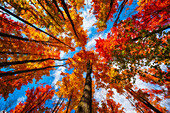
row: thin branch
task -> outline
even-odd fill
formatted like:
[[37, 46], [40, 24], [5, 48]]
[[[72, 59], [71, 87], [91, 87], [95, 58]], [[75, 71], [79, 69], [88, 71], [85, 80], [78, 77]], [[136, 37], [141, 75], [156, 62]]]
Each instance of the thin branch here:
[[68, 59], [61, 59], [49, 58], [45, 58], [47, 59], [34, 60], [28, 60], [20, 61], [6, 62], [2, 62], [0, 63], [0, 67], [12, 65], [22, 64], [30, 62], [34, 63], [32, 62], [40, 62], [50, 60], [54, 60], [63, 61]]
[[49, 43], [53, 43], [49, 41], [38, 41], [33, 39], [29, 39], [17, 36], [4, 33], [0, 32], [0, 36], [7, 37], [19, 40], [25, 41], [38, 43], [42, 43], [42, 44], [51, 46], [58, 47], [55, 45]]
[[119, 10], [118, 16], [117, 17], [114, 23], [114, 25], [116, 25], [120, 15], [124, 7], [128, 0], [124, 0], [120, 6], [118, 10]]
[[64, 1], [65, 0], [61, 0], [61, 2], [64, 8], [65, 13], [66, 13], [68, 18], [69, 18], [70, 21], [75, 34], [78, 39], [79, 39], [79, 38], [75, 29], [74, 24], [72, 20], [66, 5]]
[[[140, 39], [144, 37], [147, 37], [157, 33], [162, 32], [162, 31], [170, 28], [170, 24], [166, 25], [162, 27], [157, 30], [153, 30], [152, 32], [148, 33], [143, 36], [139, 36], [133, 39], [130, 40], [132, 41], [138, 41], [136, 40]], [[119, 47], [119, 45], [115, 46], [118, 47]], [[165, 57], [168, 58], [170, 57]]]
[[68, 111], [70, 104], [72, 100], [73, 92], [73, 90], [72, 90], [69, 101], [67, 107], [66, 113], [68, 113]]
[[64, 20], [65, 20], [64, 14], [63, 14], [58, 5], [56, 1], [57, 0], [53, 0], [53, 2], [57, 8], [58, 10], [61, 14]]
[[58, 23], [54, 18], [43, 5], [39, 0], [37, 0], [38, 2], [47, 13], [55, 22], [57, 25], [61, 27]]
[[132, 101], [129, 97], [131, 95], [127, 94], [123, 93], [125, 94], [122, 96], [127, 96], [128, 98], [127, 97], [128, 101], [132, 104], [131, 105], [135, 107], [137, 111], [138, 110], [140, 113], [144, 113], [142, 109], [139, 107], [141, 106], [139, 106]]
[[[37, 106], [41, 105], [42, 102], [45, 100], [49, 93], [50, 93], [50, 91], [47, 92], [47, 94], [45, 92], [44, 95], [40, 96], [43, 97], [45, 95], [45, 97], [44, 98], [40, 100], [40, 102], [38, 102], [38, 104], [32, 108], [31, 110], [28, 111], [28, 113], [31, 113]], [[46, 95], [45, 94], [46, 94]]]
[[106, 23], [109, 17], [113, 4], [113, 0], [111, 0], [110, 5], [109, 13], [108, 14], [106, 18], [105, 23]]
[[26, 77], [27, 76], [31, 76], [31, 74], [26, 74], [28, 75], [20, 76], [15, 76], [15, 78], [11, 79], [4, 80], [3, 83], [10, 81], [16, 80], [22, 78]]
[[[160, 78], [160, 77], [150, 73], [146, 71], [144, 71], [138, 70], [144, 73], [148, 74], [156, 78]], [[162, 78], [166, 81], [170, 81], [170, 79], [166, 78]]]
[[63, 100], [60, 104], [56, 111], [54, 112], [57, 113], [62, 104], [63, 104], [64, 100], [63, 98]]
[[115, 113], [113, 107], [112, 103], [111, 106], [112, 113]]
[[63, 66], [65, 66], [65, 64], [63, 65], [49, 66], [41, 68], [32, 69], [28, 70], [17, 71], [13, 72], [8, 72], [0, 73], [0, 77], [8, 76], [11, 75], [25, 73], [35, 71], [44, 70], [49, 68], [53, 68]]
[[[1, 17], [0, 16], [0, 20], [4, 22], [13, 26], [17, 26], [18, 27], [23, 28], [23, 26], [16, 24], [12, 22], [5, 18]], [[6, 15], [8, 15], [7, 13]]]
[[61, 95], [58, 101], [57, 102], [57, 103], [54, 108], [53, 107], [52, 113], [54, 113], [54, 112], [60, 103], [62, 99], [62, 96], [64, 95]]
[[162, 31], [167, 29], [170, 28], [170, 24], [166, 25], [162, 27], [157, 30], [153, 30], [152, 32], [148, 33], [147, 34], [143, 36], [139, 36], [133, 39], [132, 40], [132, 41], [136, 41], [141, 38], [150, 36], [157, 33], [162, 32]]
[[[27, 53], [15, 52], [2, 52], [0, 51], [1, 54], [10, 54], [15, 55], [16, 54], [29, 55], [33, 55], [44, 56], [48, 56], [46, 55], [39, 54]], [[56, 57], [58, 57], [57, 55]]]

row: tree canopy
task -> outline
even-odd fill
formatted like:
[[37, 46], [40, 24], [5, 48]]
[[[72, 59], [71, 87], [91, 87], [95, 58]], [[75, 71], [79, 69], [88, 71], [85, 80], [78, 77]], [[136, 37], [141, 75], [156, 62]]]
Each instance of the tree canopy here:
[[[52, 76], [52, 72], [59, 69], [59, 79], [51, 84], [39, 83], [39, 85], [28, 88], [25, 94], [25, 101], [13, 102], [13, 107], [9, 105], [7, 111], [13, 113], [68, 113], [72, 112], [81, 113], [119, 113], [130, 112], [117, 100], [121, 95], [129, 102], [129, 106], [133, 106], [133, 111], [138, 113], [165, 113], [170, 111], [169, 106], [165, 103], [169, 103], [170, 93], [170, 30], [170, 4], [169, 0], [0, 0], [0, 88], [0, 99], [4, 99], [3, 103], [9, 103], [10, 94], [14, 94], [16, 90], [22, 90], [24, 86], [29, 86], [31, 84], [36, 84], [46, 76], [46, 81], [50, 81], [48, 78]], [[96, 19], [92, 24], [93, 30], [84, 27], [84, 24], [91, 23], [92, 19], [85, 23], [84, 11], [89, 15], [86, 16], [92, 16]], [[101, 90], [105, 90], [104, 99], [95, 98], [96, 94], [102, 93]], [[94, 43], [95, 47], [89, 47], [88, 43]], [[62, 57], [63, 53], [69, 57]], [[141, 85], [137, 84], [140, 80]], [[115, 98], [116, 93], [119, 97]], [[63, 66], [65, 70], [60, 69]], [[147, 87], [141, 88], [142, 85]], [[96, 38], [93, 37], [95, 34]]]

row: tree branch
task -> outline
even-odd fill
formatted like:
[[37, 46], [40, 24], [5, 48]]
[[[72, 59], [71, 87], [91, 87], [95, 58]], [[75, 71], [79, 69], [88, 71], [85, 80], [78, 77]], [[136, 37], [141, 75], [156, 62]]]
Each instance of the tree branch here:
[[60, 103], [63, 95], [61, 95], [58, 101], [57, 102], [57, 103], [54, 108], [53, 107], [52, 113], [54, 113], [54, 112]]
[[120, 6], [118, 10], [119, 10], [119, 11], [118, 15], [114, 23], [114, 25], [116, 25], [120, 15], [125, 5], [128, 0], [124, 0]]
[[57, 8], [58, 10], [61, 14], [64, 20], [65, 20], [64, 14], [63, 14], [58, 5], [56, 1], [57, 0], [53, 0], [53, 2]]
[[161, 112], [156, 108], [152, 105], [145, 99], [139, 95], [135, 94], [137, 93], [131, 89], [130, 88], [130, 92], [128, 89], [128, 92], [134, 96], [138, 97], [136, 98], [138, 99], [144, 104], [151, 109], [157, 113], [163, 113]]
[[112, 8], [113, 2], [113, 0], [111, 0], [110, 5], [109, 13], [108, 14], [106, 18], [105, 23], [106, 23], [108, 19]]
[[67, 107], [66, 113], [68, 113], [68, 111], [70, 104], [72, 100], [73, 92], [73, 90], [72, 90], [69, 101]]
[[60, 108], [64, 101], [64, 99], [63, 99], [56, 111], [55, 113], [58, 113], [59, 108]]
[[1, 6], [0, 5], [0, 9], [4, 11], [13, 16], [19, 20], [25, 23], [26, 24], [27, 24], [32, 27], [39, 31], [44, 33], [49, 36], [61, 43], [68, 47], [72, 48], [73, 50], [73, 48], [61, 41], [52, 35], [44, 31], [39, 28], [38, 28], [27, 21], [14, 14], [8, 10], [6, 9]]
[[54, 18], [47, 10], [42, 4], [39, 0], [37, 0], [38, 2], [47, 13], [55, 22], [57, 25], [61, 27], [58, 23]]
[[153, 30], [152, 32], [148, 33], [147, 34], [143, 36], [139, 36], [133, 39], [132, 40], [132, 41], [136, 41], [141, 38], [150, 36], [157, 33], [162, 32], [162, 31], [167, 29], [170, 28], [170, 24], [166, 25], [162, 27], [157, 30]]
[[[35, 71], [44, 70], [49, 68], [53, 68], [63, 66], [65, 66], [65, 64], [63, 65], [49, 66], [41, 68], [34, 69], [26, 70], [19, 71], [11, 72], [6, 72], [0, 73], [0, 77], [8, 76], [11, 75], [25, 73]], [[1, 70], [1, 72], [2, 72], [2, 71]]]
[[[17, 54], [30, 55], [35, 55], [44, 56], [48, 56], [46, 55], [39, 54], [27, 53], [15, 52], [2, 52], [0, 51], [1, 54], [13, 54], [13, 55]], [[58, 57], [57, 55], [56, 57]]]
[[0, 32], [0, 36], [8, 37], [11, 38], [24, 41], [33, 42], [38, 43], [42, 43], [42, 44], [56, 47], [56, 45], [51, 44], [49, 44], [53, 42], [47, 41], [38, 41], [33, 39], [29, 39], [17, 36], [13, 35], [7, 34]]
[[0, 63], [0, 67], [7, 66], [11, 65], [22, 64], [30, 62], [34, 63], [32, 62], [40, 62], [50, 60], [54, 60], [63, 61], [68, 59], [61, 59], [49, 58], [45, 58], [47, 59], [34, 60], [27, 60], [21, 61], [7, 62], [2, 62]]
[[68, 18], [69, 18], [70, 21], [75, 34], [79, 41], [79, 38], [75, 29], [74, 24], [72, 20], [66, 5], [64, 1], [65, 0], [61, 0], [61, 2], [64, 8], [65, 13], [66, 13]]

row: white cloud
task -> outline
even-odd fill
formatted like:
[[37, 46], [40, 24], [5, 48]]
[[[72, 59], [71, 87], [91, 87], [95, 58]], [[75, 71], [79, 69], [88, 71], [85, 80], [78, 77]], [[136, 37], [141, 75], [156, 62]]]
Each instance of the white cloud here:
[[101, 100], [99, 101], [104, 100], [106, 99], [107, 90], [103, 88], [100, 88], [100, 90], [96, 90], [94, 94], [94, 98], [98, 101]]
[[66, 52], [65, 54], [62, 50], [60, 53], [60, 58], [63, 58], [66, 54]]
[[85, 4], [90, 5], [92, 0], [85, 0]]
[[82, 28], [83, 26], [84, 30], [88, 30], [88, 34], [87, 32], [88, 35], [92, 33], [90, 30], [93, 26], [94, 28], [93, 24], [97, 21], [95, 17], [92, 13], [93, 12], [89, 12], [91, 7], [87, 7], [92, 5], [91, 4], [91, 2], [90, 4], [91, 0], [86, 0], [85, 3], [89, 5], [86, 7], [86, 10], [83, 10], [81, 15], [79, 16], [81, 16], [85, 19], [83, 19], [83, 23]]
[[21, 96], [23, 97], [19, 97], [17, 100], [17, 104], [21, 103], [19, 102], [24, 102], [26, 98], [26, 96]]
[[168, 111], [169, 110], [170, 112], [170, 105], [169, 107], [170, 103], [170, 99], [165, 99], [167, 100], [163, 100], [161, 103], [161, 105], [166, 107]]
[[[60, 76], [61, 72], [65, 72], [65, 69], [67, 68], [63, 67], [58, 67], [57, 69], [52, 72], [54, 72], [51, 76], [55, 77], [54, 78], [53, 83], [52, 81], [52, 85], [54, 85], [54, 88], [57, 89], [57, 86], [54, 84], [58, 83], [56, 82], [61, 79], [61, 74]], [[65, 54], [62, 50], [60, 53], [60, 57], [62, 60], [65, 56], [66, 58], [66, 52]], [[60, 65], [64, 64], [64, 61], [55, 61], [55, 65]]]
[[87, 33], [88, 37], [92, 32], [93, 31], [88, 31]]
[[135, 84], [138, 88], [142, 88], [140, 89], [145, 88], [147, 88], [151, 85], [147, 83], [142, 81], [142, 80], [139, 79], [139, 76], [138, 76], [134, 78], [136, 78], [136, 80]]
[[[113, 98], [112, 98], [116, 103], [120, 102], [118, 103], [122, 104], [122, 106], [120, 106], [125, 108], [125, 112], [128, 113], [136, 113], [136, 111], [135, 111], [133, 106], [131, 106], [130, 102], [124, 97], [126, 96], [121, 95], [118, 93], [117, 92], [114, 88], [112, 91], [114, 92]], [[100, 88], [100, 90], [96, 90], [94, 94], [94, 98], [99, 102], [99, 106], [101, 107], [101, 102], [102, 100], [106, 100], [106, 95], [108, 91], [109, 90], [107, 90], [104, 88]]]
[[95, 39], [96, 39], [100, 38], [96, 35], [95, 37], [90, 40], [87, 44], [87, 48], [89, 48], [94, 47], [96, 43]]
[[167, 67], [163, 62], [160, 66], [161, 70], [163, 71], [167, 71], [168, 68]]
[[53, 103], [57, 103], [59, 99], [60, 98], [56, 95], [55, 94], [52, 98], [52, 100], [55, 102]]
[[127, 113], [136, 113], [136, 111], [135, 111], [133, 106], [131, 104], [125, 97], [126, 96], [121, 95], [118, 93], [117, 92], [114, 88], [113, 90], [114, 92], [114, 96], [113, 96], [115, 101], [120, 103], [121, 104], [123, 105], [120, 107], [124, 107], [126, 109], [124, 111]]
[[93, 37], [92, 38], [89, 42], [88, 42], [86, 47], [90, 49], [90, 48], [95, 47], [96, 42], [95, 39], [99, 39], [99, 37], [103, 39], [105, 39], [107, 37], [108, 31], [107, 33], [103, 34], [105, 33], [100, 33], [96, 35]]
[[88, 29], [86, 30], [90, 31], [88, 30], [92, 28], [94, 23], [96, 22], [96, 18], [94, 17], [95, 16], [90, 13], [89, 12], [90, 9], [89, 9], [85, 11], [84, 10], [81, 16], [84, 17], [82, 28], [83, 26], [84, 30]]
[[60, 76], [61, 72], [65, 72], [66, 67], [65, 69], [65, 67], [61, 67], [57, 68], [57, 70], [55, 70], [54, 74], [51, 75], [54, 76], [54, 79], [52, 83], [53, 84], [55, 89], [57, 89], [57, 86], [54, 84], [56, 84], [59, 79], [60, 81], [61, 75]]

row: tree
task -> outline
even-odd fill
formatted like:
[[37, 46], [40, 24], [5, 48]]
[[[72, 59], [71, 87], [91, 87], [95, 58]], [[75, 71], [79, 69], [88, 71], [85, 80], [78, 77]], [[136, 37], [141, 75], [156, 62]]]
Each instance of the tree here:
[[[87, 31], [82, 28], [83, 18], [81, 14], [86, 5], [84, 0], [0, 0], [0, 57], [0, 87], [1, 85], [0, 93], [3, 99], [7, 99], [10, 93], [14, 92], [16, 88], [19, 89], [23, 86], [33, 82], [33, 79], [40, 80], [44, 74], [50, 77], [50, 71], [62, 66], [67, 67], [68, 72], [61, 72], [62, 80], [56, 83], [58, 88], [56, 91], [49, 85], [37, 87], [36, 89], [27, 90], [26, 94], [27, 98], [26, 102], [18, 104], [11, 112], [61, 112], [68, 113], [74, 110], [78, 113], [116, 112], [125, 112], [121, 105], [114, 100], [114, 95], [113, 88], [118, 93], [125, 96], [134, 107], [137, 112], [156, 112], [160, 113], [169, 111], [166, 107], [161, 105], [161, 102], [169, 98], [169, 86], [170, 80], [169, 76], [170, 36], [168, 29], [170, 28], [170, 5], [169, 0], [128, 0], [92, 0], [91, 10], [90, 11], [95, 17], [97, 21], [94, 25], [99, 33], [103, 31], [107, 28], [107, 23], [112, 24], [112, 27], [107, 35], [107, 38], [102, 38], [96, 39], [95, 49], [88, 50], [87, 45], [89, 37]], [[107, 90], [106, 99], [101, 102], [101, 107], [98, 101], [94, 98], [94, 94], [98, 88], [103, 88]], [[45, 107], [45, 101], [54, 97], [54, 92], [60, 99], [55, 103], [53, 108], [49, 108]], [[136, 85], [136, 79], [140, 80], [150, 85], [156, 85], [156, 88], [142, 89]], [[67, 59], [60, 58], [60, 52], [67, 53], [71, 51], [75, 51], [74, 56]], [[63, 65], [56, 65], [55, 61], [64, 61]], [[120, 17], [125, 12], [129, 17], [124, 19]], [[165, 66], [167, 70], [161, 70], [161, 65]], [[135, 6], [134, 14], [130, 9]], [[80, 51], [75, 50], [79, 47]], [[86, 77], [83, 76], [86, 71]]]
[[38, 111], [39, 113], [43, 112], [49, 108], [45, 108], [43, 104], [44, 104], [44, 103], [47, 99], [51, 99], [52, 98], [54, 94], [54, 90], [51, 90], [51, 86], [47, 85], [45, 87], [41, 86], [42, 87], [37, 87], [34, 91], [34, 88], [30, 90], [28, 89], [26, 92], [27, 99], [26, 102], [22, 103], [21, 101], [15, 108], [15, 110], [11, 110], [10, 112], [36, 112]]

